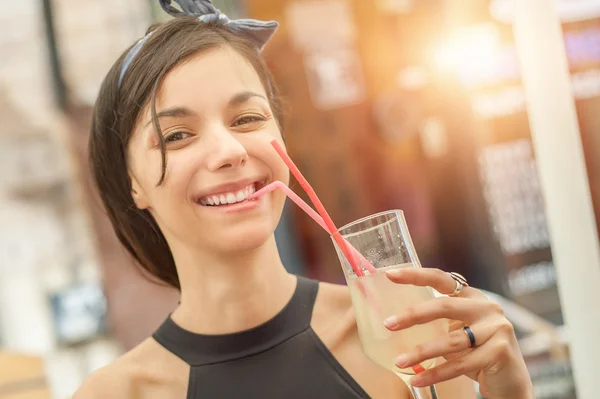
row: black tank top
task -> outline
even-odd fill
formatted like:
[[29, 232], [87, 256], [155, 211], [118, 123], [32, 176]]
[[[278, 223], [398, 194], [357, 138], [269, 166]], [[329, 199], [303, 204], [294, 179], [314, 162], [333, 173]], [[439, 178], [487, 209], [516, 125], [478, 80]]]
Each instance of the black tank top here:
[[184, 330], [168, 318], [152, 336], [155, 340], [190, 366], [189, 382], [187, 399], [234, 399], [238, 398], [251, 399], [313, 399], [328, 398], [345, 399], [370, 398], [367, 394], [337, 361], [310, 326], [313, 309], [318, 289], [318, 282], [299, 277], [297, 287], [290, 301], [279, 314], [262, 325], [242, 332], [223, 335], [201, 335]]

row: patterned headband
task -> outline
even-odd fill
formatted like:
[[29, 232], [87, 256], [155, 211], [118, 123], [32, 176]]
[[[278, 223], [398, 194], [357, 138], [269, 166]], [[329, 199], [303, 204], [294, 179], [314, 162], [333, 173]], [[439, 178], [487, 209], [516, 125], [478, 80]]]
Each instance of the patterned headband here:
[[[172, 0], [159, 0], [160, 4], [165, 11], [171, 15], [176, 17], [181, 16], [193, 16], [203, 23], [213, 23], [220, 24], [236, 35], [249, 40], [260, 52], [276, 31], [279, 25], [276, 21], [262, 21], [250, 19], [243, 19], [231, 20], [212, 4], [211, 0], [173, 0], [180, 6], [181, 10], [176, 8], [171, 5]], [[118, 88], [120, 88], [128, 69], [132, 62], [152, 33], [150, 32], [133, 46], [126, 56], [122, 64], [118, 84]]]

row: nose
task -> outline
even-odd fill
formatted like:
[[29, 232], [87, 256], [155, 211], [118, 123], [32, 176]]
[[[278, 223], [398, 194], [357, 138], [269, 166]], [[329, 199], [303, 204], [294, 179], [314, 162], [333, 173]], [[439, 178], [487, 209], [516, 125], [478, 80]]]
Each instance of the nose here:
[[207, 163], [210, 171], [217, 171], [223, 169], [242, 167], [248, 160], [248, 154], [244, 146], [226, 129], [221, 128], [217, 131], [213, 131], [210, 137], [211, 143]]

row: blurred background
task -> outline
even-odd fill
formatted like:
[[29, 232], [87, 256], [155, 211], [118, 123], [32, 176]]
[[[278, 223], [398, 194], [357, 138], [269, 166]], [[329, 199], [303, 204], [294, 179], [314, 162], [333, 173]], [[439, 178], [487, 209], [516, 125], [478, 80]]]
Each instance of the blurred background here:
[[[539, 398], [576, 398], [546, 218], [514, 36], [510, 0], [214, 0], [228, 16], [278, 20], [283, 25], [264, 53], [289, 108], [284, 131], [290, 152], [338, 226], [372, 213], [395, 208], [404, 210], [422, 265], [460, 272], [504, 306], [509, 317], [515, 324]], [[113, 62], [130, 44], [142, 37], [150, 23], [168, 18], [155, 0], [2, 0], [0, 10], [0, 398], [68, 398], [90, 372], [101, 367], [151, 334], [178, 302], [176, 292], [146, 281], [116, 239], [91, 183], [86, 151], [91, 111], [100, 83]], [[595, 215], [600, 212], [600, 0], [559, 1], [564, 40]], [[342, 284], [344, 279], [330, 239], [309, 218], [289, 204], [276, 234], [284, 262], [291, 272]]]

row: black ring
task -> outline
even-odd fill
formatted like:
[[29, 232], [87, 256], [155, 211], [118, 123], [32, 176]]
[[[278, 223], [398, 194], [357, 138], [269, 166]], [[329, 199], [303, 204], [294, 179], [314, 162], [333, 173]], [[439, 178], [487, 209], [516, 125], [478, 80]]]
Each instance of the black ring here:
[[476, 339], [474, 334], [470, 328], [471, 327], [465, 326], [464, 325], [463, 329], [467, 334], [469, 338], [471, 346], [471, 348], [474, 348], [476, 345]]

